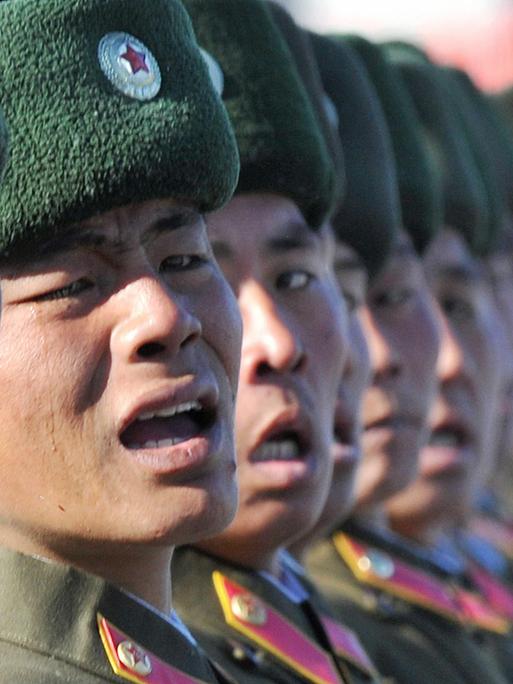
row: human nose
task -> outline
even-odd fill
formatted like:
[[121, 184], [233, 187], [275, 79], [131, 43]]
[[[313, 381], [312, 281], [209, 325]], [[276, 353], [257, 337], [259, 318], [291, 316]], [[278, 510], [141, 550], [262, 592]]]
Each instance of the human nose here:
[[378, 324], [369, 307], [365, 306], [362, 311], [360, 319], [369, 352], [372, 375], [377, 378], [393, 378], [400, 375], [402, 366], [400, 356], [393, 342], [387, 334], [383, 327]]
[[343, 379], [348, 382], [358, 382], [363, 386], [368, 383], [370, 372], [370, 355], [362, 324], [360, 318], [361, 313], [354, 313], [351, 317], [349, 323], [349, 344], [343, 371]]
[[241, 311], [243, 323], [243, 335], [241, 373], [247, 381], [255, 381], [271, 373], [300, 372], [306, 367], [307, 357], [298, 333], [287, 319], [267, 291], [258, 282], [247, 283], [239, 292], [239, 306]]
[[202, 332], [201, 322], [192, 309], [187, 299], [173, 292], [155, 277], [145, 276], [137, 279], [128, 284], [119, 295], [120, 300], [121, 318], [112, 335], [112, 344], [113, 352], [118, 353], [128, 362], [135, 362], [175, 354], [201, 336]]

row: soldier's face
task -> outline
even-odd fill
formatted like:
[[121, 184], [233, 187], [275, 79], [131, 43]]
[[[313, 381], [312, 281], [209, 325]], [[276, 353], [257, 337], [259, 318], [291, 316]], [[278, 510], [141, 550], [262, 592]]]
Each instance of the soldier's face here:
[[477, 485], [482, 479], [486, 461], [482, 459], [489, 450], [497, 412], [502, 368], [502, 336], [490, 291], [482, 270], [469, 252], [462, 238], [453, 231], [446, 229], [439, 234], [428, 250], [425, 261], [428, 281], [443, 315], [443, 328], [441, 348], [437, 366], [438, 391], [430, 419], [430, 440], [421, 453], [419, 476], [413, 485], [391, 502], [390, 509], [395, 519], [413, 528], [416, 524], [435, 525], [454, 520], [468, 509]]
[[363, 406], [363, 460], [357, 475], [356, 506], [361, 509], [379, 503], [414, 479], [417, 471], [419, 449], [427, 439], [427, 417], [435, 389], [435, 367], [439, 345], [439, 331], [431, 297], [422, 270], [422, 266], [407, 237], [403, 234], [398, 245], [382, 271], [370, 286], [363, 316], [364, 329], [371, 356], [372, 380], [364, 395]]
[[26, 537], [63, 551], [76, 541], [80, 554], [103, 544], [178, 544], [221, 529], [232, 517], [236, 501], [232, 426], [239, 359], [240, 323], [236, 302], [211, 253], [203, 219], [196, 212], [165, 201], [153, 201], [105, 213], [83, 223], [30, 256], [28, 263], [10, 264], [1, 268], [3, 295], [0, 354], [0, 376], [4, 394], [0, 409], [0, 535], [21, 548]]
[[354, 481], [361, 458], [361, 436], [362, 431], [361, 406], [363, 395], [370, 378], [370, 357], [360, 318], [365, 304], [368, 282], [367, 272], [355, 251], [347, 244], [337, 242], [335, 249], [335, 271], [340, 290], [345, 300], [348, 312], [349, 326], [349, 347], [338, 394], [335, 416], [334, 441], [332, 445], [333, 473], [329, 495], [321, 516], [316, 526], [315, 533], [319, 534], [332, 528], [346, 517], [352, 506], [354, 494]]
[[495, 454], [500, 472], [504, 473], [504, 468], [509, 468], [513, 454], [513, 302], [511, 295], [513, 287], [513, 270], [510, 252], [492, 254], [487, 260], [487, 267], [496, 306], [504, 327], [506, 347], [502, 356], [505, 363], [504, 374], [504, 383], [502, 389], [502, 399], [499, 407], [497, 435]]
[[227, 207], [208, 217], [209, 233], [216, 256], [237, 297], [243, 322], [243, 342], [236, 415], [236, 436], [240, 497], [240, 506], [234, 522], [224, 537], [241, 549], [274, 549], [303, 533], [318, 517], [327, 493], [332, 463], [329, 452], [333, 434], [333, 416], [336, 394], [347, 346], [346, 313], [325, 254], [323, 240], [308, 228], [295, 204], [283, 197], [269, 194], [238, 195]]

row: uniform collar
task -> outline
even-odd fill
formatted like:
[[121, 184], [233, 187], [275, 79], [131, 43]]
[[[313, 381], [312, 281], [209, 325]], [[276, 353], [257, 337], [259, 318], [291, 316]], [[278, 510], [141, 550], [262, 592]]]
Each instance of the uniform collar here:
[[170, 663], [170, 653], [173, 667], [203, 681], [215, 681], [209, 666], [191, 641], [166, 618], [134, 597], [114, 587], [101, 578], [62, 564], [15, 552], [0, 546], [0, 639], [64, 662], [113, 682], [121, 681], [114, 674], [100, 636], [98, 622], [101, 616], [117, 629], [161, 661]]

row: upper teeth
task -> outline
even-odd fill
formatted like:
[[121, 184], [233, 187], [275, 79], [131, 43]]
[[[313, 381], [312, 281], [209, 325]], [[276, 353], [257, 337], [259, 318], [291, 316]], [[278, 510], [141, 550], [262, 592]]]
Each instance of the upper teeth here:
[[458, 446], [460, 442], [460, 437], [453, 432], [445, 431], [439, 431], [432, 434], [430, 438], [430, 443], [433, 444], [443, 445], [450, 446]]
[[276, 442], [269, 442], [265, 443], [258, 449], [254, 455], [255, 460], [260, 460], [264, 461], [271, 460], [292, 460], [298, 458], [299, 454], [299, 449], [298, 444], [293, 439]]
[[149, 420], [155, 418], [166, 418], [174, 416], [178, 414], [195, 410], [201, 410], [201, 404], [196, 400], [191, 401], [172, 406], [156, 411], [150, 411], [142, 413], [138, 416], [137, 420], [142, 421]]

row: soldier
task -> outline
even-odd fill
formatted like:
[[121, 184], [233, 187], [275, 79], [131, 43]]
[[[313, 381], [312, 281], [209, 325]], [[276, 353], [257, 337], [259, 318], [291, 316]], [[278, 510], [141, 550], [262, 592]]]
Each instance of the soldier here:
[[[201, 43], [218, 59], [226, 76], [226, 103], [234, 125], [241, 156], [241, 176], [234, 200], [224, 209], [208, 216], [208, 225], [215, 253], [237, 296], [243, 319], [243, 350], [236, 417], [236, 435], [241, 504], [235, 519], [225, 532], [195, 546], [179, 550], [172, 567], [179, 612], [210, 655], [239, 682], [369, 682], [376, 676], [354, 636], [334, 621], [328, 626], [314, 606], [309, 585], [284, 557], [285, 546], [315, 522], [320, 511], [331, 471], [329, 452], [332, 439], [334, 406], [345, 353], [347, 333], [339, 330], [338, 318], [345, 310], [336, 292], [323, 238], [316, 231], [326, 218], [335, 196], [324, 183], [330, 166], [320, 133], [283, 42], [265, 4], [258, 2], [191, 0], [186, 3]], [[344, 642], [336, 650], [331, 627]], [[245, 234], [236, 233], [242, 224]]]
[[3, 292], [0, 376], [2, 380], [0, 520], [0, 681], [45, 684], [61, 682], [212, 682], [218, 679], [186, 629], [172, 613], [169, 565], [174, 545], [219, 532], [231, 518], [237, 505], [232, 424], [239, 358], [240, 320], [235, 300], [212, 255], [201, 213], [221, 206], [232, 194], [238, 171], [237, 149], [226, 113], [216, 93], [182, 5], [174, 0], [54, 0], [1, 2], [0, 7], [1, 102], [11, 132], [10, 155], [0, 195], [0, 270]]
[[[451, 582], [463, 596], [462, 602], [488, 627], [486, 638], [494, 647], [508, 675], [512, 667], [512, 648], [508, 622], [513, 616], [512, 594], [482, 564], [495, 564], [501, 561], [498, 553], [489, 547], [484, 550], [464, 531], [476, 497], [493, 467], [498, 414], [504, 386], [511, 379], [511, 362], [504, 329], [487, 280], [485, 264], [478, 257], [489, 252], [507, 211], [495, 169], [495, 162], [484, 143], [485, 131], [477, 111], [460, 90], [453, 77], [445, 81], [446, 74], [427, 64], [421, 69], [443, 85], [447, 82], [455, 102], [465, 140], [486, 193], [488, 218], [484, 225], [481, 251], [472, 256], [456, 245], [456, 237], [442, 234], [427, 259], [427, 268], [437, 297], [447, 310], [448, 326], [461, 351], [457, 354], [443, 353], [440, 360], [441, 389], [433, 418], [433, 435], [429, 447], [421, 455], [421, 466], [418, 481], [391, 503], [393, 521], [399, 529], [418, 539], [431, 551], [440, 548], [459, 570], [449, 573], [438, 570], [438, 575]], [[459, 264], [462, 275], [467, 272], [471, 277], [454, 278]], [[419, 67], [409, 66], [411, 77], [417, 74]], [[418, 87], [426, 94], [426, 86], [420, 83]], [[445, 100], [447, 109], [451, 106], [451, 98]], [[470, 589], [473, 593], [469, 600], [466, 592]]]
[[342, 204], [332, 219], [336, 239], [335, 254], [335, 273], [348, 308], [350, 328], [350, 347], [344, 370], [336, 413], [333, 450], [334, 469], [329, 496], [318, 524], [292, 546], [292, 550], [299, 558], [310, 541], [328, 532], [351, 510], [355, 491], [354, 480], [362, 455], [361, 401], [370, 378], [370, 359], [362, 324], [369, 284], [376, 278], [396, 244], [400, 222], [400, 212], [396, 172], [390, 138], [376, 94], [361, 63], [350, 48], [318, 35], [310, 34], [325, 91], [333, 103], [337, 116], [337, 132], [343, 147], [346, 172], [346, 193]]
[[[398, 681], [426, 682], [504, 681], [492, 661], [484, 657], [461, 624], [441, 617], [438, 604], [427, 590], [431, 587], [423, 576], [410, 573], [403, 577], [403, 545], [387, 529], [382, 507], [383, 497], [399, 483], [404, 484], [404, 461], [393, 457], [406, 444], [392, 423], [390, 441], [369, 453], [370, 439], [364, 447], [363, 466], [367, 456], [386, 466], [366, 473], [362, 467], [361, 489], [357, 488], [357, 507], [358, 517], [312, 551], [308, 562], [314, 578], [325, 590], [337, 614], [357, 631], [381, 673]], [[399, 172], [403, 221], [418, 245], [425, 247], [437, 226], [436, 196], [429, 193], [430, 183], [407, 173], [407, 163], [414, 163], [422, 152], [418, 139], [411, 104], [381, 53], [365, 41], [354, 38], [351, 43], [362, 57], [377, 88], [392, 134]], [[379, 357], [374, 350], [382, 349], [381, 358], [386, 358], [388, 398], [392, 406], [401, 407], [401, 383], [417, 383], [416, 375], [411, 373], [411, 364], [420, 363], [412, 349], [411, 338], [399, 332], [395, 321], [395, 334], [383, 335], [381, 347], [373, 345], [376, 333], [370, 330], [367, 337], [374, 364]], [[373, 319], [381, 324], [378, 330], [394, 330], [393, 310]], [[410, 479], [415, 471], [416, 452], [410, 450], [409, 457], [413, 464], [409, 471]], [[364, 403], [364, 419], [373, 406]], [[376, 281], [378, 286], [386, 271], [386, 266]], [[423, 213], [419, 207], [430, 207], [432, 211]], [[405, 339], [411, 348], [404, 348]], [[423, 215], [423, 225], [418, 224]]]

